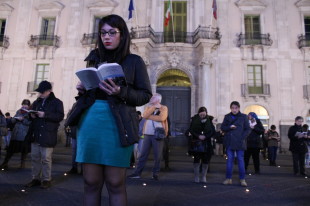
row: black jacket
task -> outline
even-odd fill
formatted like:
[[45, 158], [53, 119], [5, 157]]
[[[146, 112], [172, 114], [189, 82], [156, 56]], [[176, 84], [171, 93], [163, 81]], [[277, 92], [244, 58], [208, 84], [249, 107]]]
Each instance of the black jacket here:
[[263, 134], [265, 129], [264, 128], [260, 120], [259, 119], [255, 121], [257, 122], [257, 123], [251, 131], [247, 138], [247, 148], [260, 148], [262, 146], [261, 144], [263, 140], [262, 137]]
[[38, 111], [42, 111], [46, 112], [44, 118], [34, 118], [31, 126], [32, 134], [34, 142], [38, 143], [40, 146], [45, 147], [53, 147], [56, 145], [57, 141], [57, 133], [59, 125], [59, 123], [63, 120], [64, 116], [64, 112], [63, 103], [62, 101], [55, 97], [54, 93], [52, 92], [43, 104], [43, 99], [39, 98], [33, 102], [32, 109]]
[[290, 140], [289, 150], [294, 153], [304, 153], [308, 152], [308, 151], [307, 147], [305, 143], [306, 139], [304, 138], [299, 138], [296, 136], [296, 132], [302, 132], [302, 127], [295, 124], [295, 125], [290, 127], [288, 133], [288, 137]]
[[[233, 115], [232, 113], [225, 115], [223, 122], [221, 126], [221, 130], [225, 133], [224, 140], [224, 144], [226, 148], [229, 148], [233, 150], [245, 150], [246, 148], [246, 138], [250, 131], [249, 121], [248, 120], [247, 115], [243, 114], [240, 111], [237, 115]], [[230, 126], [235, 124], [236, 128], [231, 130]]]
[[[136, 112], [136, 106], [141, 106], [149, 102], [152, 94], [149, 77], [147, 71], [146, 66], [144, 62], [141, 57], [133, 54], [129, 54], [120, 65], [122, 66], [128, 86], [126, 87], [121, 87], [120, 95], [112, 96], [108, 96], [108, 102], [110, 106], [111, 110], [116, 121], [120, 138], [120, 142], [122, 146], [128, 146], [138, 142], [140, 138], [138, 134], [139, 130], [139, 122], [138, 115]], [[77, 102], [77, 109], [83, 107], [87, 108], [92, 105], [95, 101], [95, 89], [86, 92]], [[98, 65], [99, 58], [97, 50], [93, 50], [87, 58], [86, 60], [92, 61], [91, 65]], [[83, 105], [83, 101], [87, 103], [87, 106]]]

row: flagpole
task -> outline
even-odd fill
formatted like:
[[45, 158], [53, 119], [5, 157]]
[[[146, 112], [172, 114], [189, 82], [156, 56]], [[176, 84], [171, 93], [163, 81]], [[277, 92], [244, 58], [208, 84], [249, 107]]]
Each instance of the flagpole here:
[[[133, 0], [133, 4], [135, 9], [134, 8], [135, 13], [136, 25], [137, 31], [138, 29], [138, 21], [137, 12], [137, 8], [134, 0]], [[137, 34], [138, 32], [138, 39], [139, 37], [139, 33], [140, 33], [138, 30]]]
[[173, 37], [173, 41], [175, 44], [175, 37], [174, 24], [174, 19], [173, 21], [174, 18], [172, 4], [172, 0], [170, 2], [171, 13], [172, 17], [172, 23]]
[[213, 21], [214, 13], [213, 9], [214, 10], [213, 6], [214, 0], [212, 3], [212, 9], [211, 16], [211, 20], [209, 33], [208, 37], [209, 35], [209, 40], [211, 37], [211, 33]]

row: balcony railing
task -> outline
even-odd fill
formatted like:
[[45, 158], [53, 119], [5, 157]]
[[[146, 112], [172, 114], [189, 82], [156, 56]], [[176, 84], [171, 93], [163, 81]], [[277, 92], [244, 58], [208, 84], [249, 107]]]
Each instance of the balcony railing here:
[[268, 84], [263, 84], [262, 87], [253, 87], [247, 84], [241, 84], [241, 95], [242, 97], [253, 96], [270, 96], [270, 85]]
[[310, 97], [310, 85], [303, 85], [303, 97], [304, 99], [308, 99], [309, 101]]
[[176, 43], [177, 42], [193, 44], [199, 39], [209, 39], [220, 40], [221, 36], [218, 28], [204, 27], [200, 26], [193, 32], [180, 32], [176, 31], [174, 36], [170, 31], [169, 33], [163, 32], [155, 32], [152, 28], [151, 26], [147, 26], [143, 27], [139, 27], [133, 28], [131, 30], [131, 38], [134, 39], [150, 38], [154, 43], [174, 42], [174, 38]]
[[84, 46], [95, 45], [97, 42], [98, 37], [98, 33], [92, 33], [88, 34], [84, 34], [82, 40], [81, 39], [81, 44]]
[[273, 42], [270, 38], [270, 34], [260, 34], [251, 36], [251, 37], [248, 35], [240, 33], [238, 36], [237, 42], [237, 46], [239, 47], [245, 45], [256, 45], [271, 46]]
[[304, 47], [310, 47], [310, 35], [306, 35], [300, 34], [298, 37], [298, 42], [297, 42], [299, 50], [300, 49]]
[[[34, 81], [30, 82], [27, 82], [27, 93], [33, 93], [37, 91], [35, 91], [38, 87], [40, 82]], [[53, 82], [51, 82], [52, 87], [53, 86]]]
[[9, 43], [9, 37], [8, 37], [4, 35], [0, 35], [0, 47], [8, 48], [10, 44]]
[[28, 40], [28, 45], [31, 47], [49, 46], [52, 46], [58, 48], [60, 45], [60, 37], [56, 35], [35, 35], [37, 36], [31, 35], [29, 42]]

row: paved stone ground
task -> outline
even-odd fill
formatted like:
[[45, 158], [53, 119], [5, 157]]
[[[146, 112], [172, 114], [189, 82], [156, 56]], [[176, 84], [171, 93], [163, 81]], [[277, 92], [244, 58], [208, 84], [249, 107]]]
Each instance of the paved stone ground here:
[[[172, 148], [171, 153], [171, 166], [172, 170], [168, 172], [161, 172], [159, 181], [155, 181], [151, 179], [151, 171], [152, 161], [148, 162], [140, 180], [128, 179], [127, 183], [128, 201], [130, 206], [187, 206], [228, 205], [310, 205], [310, 179], [299, 176], [297, 177], [292, 175], [292, 161], [290, 155], [279, 155], [277, 162], [281, 167], [272, 167], [268, 166], [268, 161], [261, 160], [261, 175], [247, 175], [248, 187], [244, 188], [239, 185], [237, 170], [234, 174], [233, 185], [229, 186], [225, 186], [220, 183], [224, 180], [225, 168], [225, 159], [218, 156], [213, 156], [211, 166], [211, 170], [207, 177], [209, 183], [205, 184], [198, 184], [193, 182], [192, 162], [192, 158], [186, 155], [186, 148]], [[30, 158], [27, 159], [27, 167], [24, 169], [19, 169], [19, 154], [14, 155], [9, 165], [9, 170], [5, 171], [0, 171], [0, 206], [69, 206], [82, 205], [83, 193], [83, 183], [81, 175], [64, 176], [64, 172], [70, 169], [70, 149], [60, 145], [55, 148], [53, 163], [53, 186], [45, 190], [38, 188], [25, 189], [22, 185], [31, 180]], [[107, 191], [104, 189], [102, 196], [102, 205], [108, 205]], [[126, 174], [130, 174], [134, 171], [130, 168]], [[253, 170], [252, 165], [248, 170]], [[4, 156], [3, 152], [1, 162]], [[307, 169], [308, 175], [310, 171]]]

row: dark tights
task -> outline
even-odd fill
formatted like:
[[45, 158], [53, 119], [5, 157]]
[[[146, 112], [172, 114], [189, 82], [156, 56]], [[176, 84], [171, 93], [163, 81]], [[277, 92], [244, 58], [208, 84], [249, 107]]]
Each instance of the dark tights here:
[[84, 189], [84, 206], [101, 206], [101, 194], [103, 186], [105, 183], [107, 188], [109, 196], [109, 206], [126, 206], [127, 204], [126, 181], [126, 168], [115, 167], [102, 165], [92, 164], [83, 164]]

